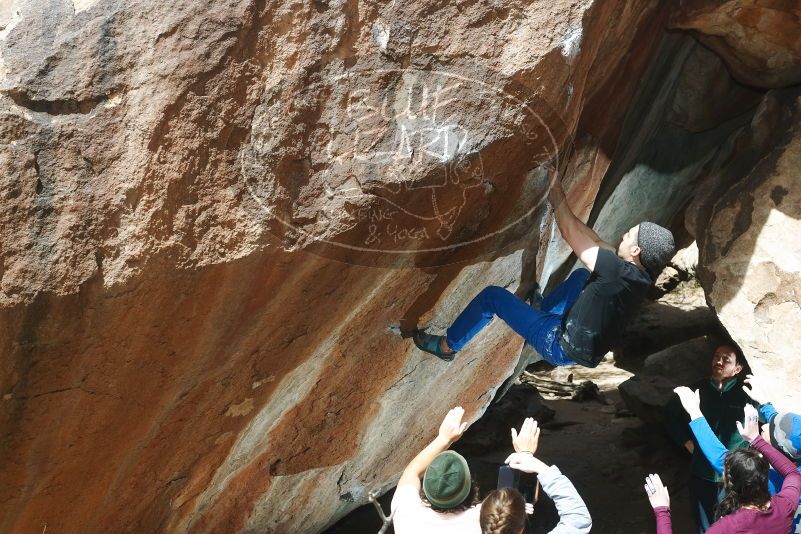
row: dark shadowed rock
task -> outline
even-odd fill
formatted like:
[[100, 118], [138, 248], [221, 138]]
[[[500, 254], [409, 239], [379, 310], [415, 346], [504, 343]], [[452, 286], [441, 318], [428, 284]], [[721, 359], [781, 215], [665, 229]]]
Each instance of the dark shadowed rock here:
[[729, 0], [723, 1], [689, 0], [681, 2], [679, 8], [673, 11], [670, 24], [673, 28], [691, 31], [703, 43], [721, 56], [737, 80], [751, 86], [767, 88], [781, 88], [801, 82], [801, 42], [798, 38], [801, 33], [801, 22], [798, 15], [798, 6], [795, 2], [748, 0]]
[[661, 427], [664, 421], [663, 408], [673, 394], [676, 383], [664, 377], [659, 376], [637, 375], [619, 385], [618, 390], [628, 409], [637, 416], [648, 423], [656, 427]]

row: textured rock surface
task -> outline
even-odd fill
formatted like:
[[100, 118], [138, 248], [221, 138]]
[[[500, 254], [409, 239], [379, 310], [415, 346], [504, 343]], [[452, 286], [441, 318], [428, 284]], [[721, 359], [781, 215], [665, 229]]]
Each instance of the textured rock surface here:
[[[743, 348], [755, 373], [768, 376], [775, 387], [776, 401], [785, 406], [798, 406], [801, 399], [797, 385], [799, 363], [795, 355], [799, 346], [797, 326], [801, 317], [801, 194], [798, 169], [801, 162], [801, 101], [798, 89], [768, 94], [749, 128], [742, 133], [742, 156], [733, 160], [718, 181], [716, 194], [699, 198], [695, 221], [701, 223], [699, 246], [699, 276], [710, 304], [733, 337]], [[739, 178], [734, 184], [722, 185], [733, 176]], [[754, 151], [760, 144], [767, 147], [762, 153]]]
[[441, 331], [483, 285], [523, 289], [537, 276], [557, 281], [569, 255], [541, 201], [545, 190], [539, 163], [551, 160], [564, 169], [568, 196], [581, 217], [595, 222], [610, 240], [642, 217], [671, 223], [692, 199], [685, 218], [700, 247], [699, 277], [723, 323], [746, 347], [755, 369], [788, 384], [798, 307], [797, 230], [799, 218], [797, 96], [791, 90], [763, 95], [727, 80], [720, 59], [685, 35], [665, 36], [666, 5], [654, 1], [584, 0], [442, 3], [329, 1], [117, 2], [32, 0], [0, 3], [0, 355], [0, 532], [317, 532], [365, 500], [368, 491], [387, 489], [413, 454], [432, 437], [442, 412], [461, 403], [474, 421], [518, 363], [522, 341], [497, 321], [450, 365], [420, 353], [396, 332], [418, 323]]
[[654, 427], [661, 429], [664, 419], [663, 408], [673, 394], [673, 389], [680, 385], [688, 385], [709, 376], [712, 355], [720, 338], [713, 336], [702, 336], [681, 342], [649, 355], [645, 360], [639, 373], [619, 385], [618, 389], [628, 409], [633, 413]]
[[714, 336], [704, 336], [684, 341], [650, 355], [645, 360], [640, 374], [645, 375], [665, 377], [676, 385], [688, 385], [694, 382], [710, 376], [711, 360], [717, 344], [720, 340]]
[[703, 180], [730, 157], [731, 150], [726, 143], [750, 118], [762, 94], [739, 87], [727, 75], [719, 58], [693, 40], [683, 36], [672, 36], [663, 43], [657, 58], [651, 66], [644, 87], [632, 107], [615, 160], [615, 165], [604, 179], [604, 187], [594, 208], [594, 226], [606, 240], [616, 243], [627, 230], [642, 220], [648, 220], [671, 227], [672, 219], [693, 196], [695, 184]]
[[[229, 1], [212, 4], [135, 2], [15, 2], [3, 4], [0, 91], [0, 192], [0, 305], [1, 392], [0, 529], [4, 532], [76, 531], [315, 532], [364, 501], [368, 490], [387, 488], [448, 407], [461, 403], [475, 420], [516, 362], [522, 342], [496, 323], [451, 365], [422, 355], [388, 328], [399, 323], [443, 327], [479, 288], [490, 283], [515, 288], [531, 270], [540, 242], [538, 228], [550, 228], [538, 204], [545, 189], [529, 172], [579, 131], [576, 153], [562, 164], [586, 170], [570, 178], [569, 193], [588, 215], [634, 87], [629, 81], [646, 66], [665, 20], [652, 1], [485, 2], [477, 4]], [[461, 76], [464, 83], [448, 92], [441, 71]]]
[[729, 0], [725, 1], [703, 0], [683, 0], [671, 19], [671, 26], [676, 29], [691, 30], [702, 42], [720, 55], [738, 80], [749, 85], [766, 88], [776, 88], [801, 83], [801, 9], [797, 2], [780, 0]]
[[628, 409], [654, 428], [661, 428], [664, 422], [664, 406], [673, 394], [673, 390], [677, 384], [673, 381], [662, 376], [646, 375], [639, 375], [631, 378], [619, 385], [619, 392]]

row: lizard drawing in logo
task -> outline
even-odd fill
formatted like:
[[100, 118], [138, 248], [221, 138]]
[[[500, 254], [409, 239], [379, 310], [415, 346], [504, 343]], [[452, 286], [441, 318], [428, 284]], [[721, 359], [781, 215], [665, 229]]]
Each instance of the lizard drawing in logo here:
[[[364, 252], [400, 254], [443, 251], [486, 237], [472, 234], [492, 211], [495, 174], [509, 167], [509, 162], [494, 151], [491, 170], [482, 159], [482, 152], [491, 141], [510, 140], [510, 157], [530, 157], [548, 136], [536, 136], [549, 131], [527, 104], [480, 80], [440, 71], [390, 70], [349, 72], [314, 84], [299, 80], [293, 91], [289, 80], [267, 89], [253, 117], [250, 138], [239, 154], [246, 189], [269, 219], [283, 224], [282, 238], [292, 240], [292, 246], [313, 241]], [[523, 149], [520, 142], [532, 142], [532, 149]]]

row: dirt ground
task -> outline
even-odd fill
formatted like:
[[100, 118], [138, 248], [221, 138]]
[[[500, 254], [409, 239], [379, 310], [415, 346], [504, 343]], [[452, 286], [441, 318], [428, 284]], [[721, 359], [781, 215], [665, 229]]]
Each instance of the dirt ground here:
[[[498, 468], [512, 450], [508, 428], [530, 415], [541, 418], [543, 429], [537, 456], [546, 463], [556, 465], [572, 481], [587, 504], [593, 519], [592, 532], [606, 534], [634, 534], [655, 532], [654, 517], [643, 488], [644, 477], [650, 473], [659, 473], [670, 490], [674, 533], [694, 533], [694, 525], [690, 512], [686, 484], [689, 456], [672, 446], [661, 429], [650, 428], [627, 412], [617, 391], [617, 385], [632, 375], [607, 359], [597, 368], [562, 368], [552, 374], [546, 365], [539, 366], [535, 377], [563, 377], [572, 372], [575, 385], [589, 379], [599, 387], [601, 396], [580, 402], [548, 396], [544, 399], [529, 385], [517, 386], [507, 397], [513, 398], [492, 406], [481, 420], [474, 425], [453, 448], [465, 455], [484, 494], [496, 486]], [[376, 534], [380, 526], [375, 510], [370, 506], [358, 509], [328, 530], [325, 534]], [[535, 509], [528, 531], [533, 534], [546, 533], [555, 526], [557, 519], [551, 500], [542, 496]], [[392, 490], [381, 499], [388, 511]]]

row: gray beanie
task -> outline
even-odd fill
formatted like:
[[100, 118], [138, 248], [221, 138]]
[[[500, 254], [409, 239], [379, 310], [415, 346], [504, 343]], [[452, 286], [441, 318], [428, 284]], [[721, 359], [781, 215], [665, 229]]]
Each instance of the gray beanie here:
[[640, 258], [641, 263], [649, 272], [653, 276], [657, 276], [667, 264], [673, 256], [675, 252], [674, 237], [670, 231], [654, 223], [648, 222], [643, 222], [639, 224], [638, 245], [641, 249]]

